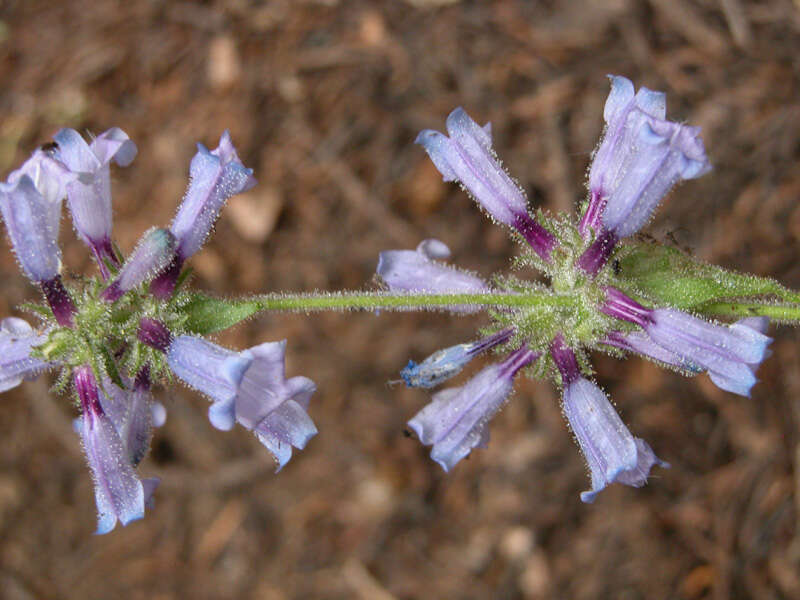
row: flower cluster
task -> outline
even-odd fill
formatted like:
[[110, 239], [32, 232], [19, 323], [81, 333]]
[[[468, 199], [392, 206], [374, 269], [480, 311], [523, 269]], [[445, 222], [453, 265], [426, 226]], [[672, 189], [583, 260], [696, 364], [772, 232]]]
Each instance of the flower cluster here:
[[[239, 353], [213, 344], [190, 329], [185, 309], [193, 297], [181, 287], [187, 273], [183, 265], [202, 245], [227, 199], [254, 186], [253, 172], [242, 164], [226, 131], [214, 151], [201, 145], [191, 162], [189, 186], [171, 226], [148, 230], [126, 260], [113, 242], [110, 179], [110, 162], [124, 167], [133, 161], [138, 149], [122, 130], [114, 128], [88, 142], [73, 129], [63, 129], [0, 185], [0, 208], [13, 249], [24, 274], [43, 291], [46, 305], [30, 307], [41, 323], [35, 329], [23, 319], [11, 317], [0, 322], [0, 390], [7, 390], [47, 370], [59, 370], [57, 389], [71, 389], [81, 413], [74, 426], [82, 441], [94, 482], [100, 534], [142, 517], [160, 480], [156, 478], [140, 479], [135, 469], [147, 452], [153, 428], [165, 423], [166, 409], [152, 399], [152, 384], [175, 376], [211, 399], [209, 418], [213, 426], [228, 431], [236, 421], [253, 432], [275, 457], [279, 468], [290, 459], [293, 447], [302, 449], [317, 430], [306, 412], [315, 384], [305, 376], [286, 379], [284, 368], [285, 341], [265, 343]], [[82, 285], [62, 279], [58, 240], [62, 201], [66, 199], [76, 233], [88, 246], [99, 268], [99, 276], [84, 280]]]
[[[689, 377], [705, 372], [719, 388], [748, 397], [756, 381], [755, 371], [769, 352], [768, 315], [800, 323], [800, 294], [771, 281], [737, 274], [671, 254], [672, 248], [639, 243], [633, 236], [645, 226], [664, 196], [679, 182], [701, 176], [710, 169], [698, 128], [666, 120], [665, 95], [613, 76], [604, 112], [606, 127], [592, 160], [588, 181], [589, 194], [578, 219], [530, 211], [524, 193], [502, 167], [492, 147], [490, 125], [481, 127], [459, 107], [447, 117], [447, 134], [425, 129], [417, 138], [446, 180], [458, 182], [494, 221], [508, 228], [523, 249], [514, 264], [539, 269], [543, 276], [533, 280], [513, 273], [488, 279], [445, 263], [451, 250], [438, 239], [423, 240], [416, 249], [383, 251], [376, 267], [383, 289], [329, 294], [265, 294], [242, 299], [217, 299], [186, 289], [187, 261], [202, 247], [227, 199], [254, 186], [253, 172], [242, 164], [226, 131], [213, 151], [200, 145], [191, 162], [189, 186], [170, 226], [147, 230], [126, 259], [113, 241], [109, 163], [125, 166], [133, 162], [138, 149], [122, 130], [114, 128], [88, 142], [74, 130], [64, 129], [0, 184], [0, 211], [22, 272], [41, 289], [45, 303], [26, 307], [39, 319], [36, 327], [14, 316], [0, 321], [0, 392], [47, 371], [58, 371], [55, 390], [72, 394], [80, 414], [73, 424], [82, 441], [94, 482], [100, 534], [140, 518], [151, 505], [158, 478], [138, 478], [137, 468], [148, 449], [153, 429], [164, 423], [167, 410], [152, 397], [153, 386], [177, 378], [212, 401], [207, 412], [212, 426], [228, 431], [237, 423], [251, 431], [276, 459], [278, 471], [318, 432], [306, 409], [317, 386], [308, 377], [285, 375], [286, 341], [264, 343], [240, 352], [220, 347], [203, 337], [267, 310], [443, 309], [463, 315], [488, 310], [491, 322], [476, 339], [440, 350], [418, 363], [411, 360], [400, 373], [408, 387], [435, 388], [456, 376], [477, 356], [490, 353], [500, 356], [460, 386], [442, 389], [407, 423], [445, 472], [489, 440], [489, 421], [507, 402], [518, 374], [553, 378], [562, 391], [563, 412], [588, 465], [592, 487], [580, 496], [587, 503], [612, 482], [642, 487], [654, 466], [668, 467], [645, 441], [632, 435], [602, 389], [593, 380], [589, 352], [602, 351], [618, 357], [632, 352]], [[95, 258], [99, 274], [76, 281], [63, 278], [58, 240], [62, 201], [66, 199], [76, 232]], [[721, 314], [747, 317], [729, 325], [708, 319]]]
[[[444, 389], [408, 423], [423, 444], [432, 446], [431, 457], [447, 470], [488, 439], [488, 422], [510, 396], [515, 375], [526, 368], [531, 374], [551, 374], [562, 389], [563, 411], [589, 466], [592, 488], [580, 497], [588, 503], [612, 481], [640, 488], [654, 465], [666, 466], [646, 442], [632, 435], [600, 387], [592, 381], [587, 352], [598, 349], [619, 356], [622, 351], [639, 354], [689, 376], [706, 371], [717, 387], [746, 396], [756, 381], [754, 371], [768, 353], [767, 318], [747, 318], [731, 325], [714, 323], [669, 306], [660, 306], [613, 268], [613, 260], [625, 239], [642, 229], [668, 190], [680, 181], [698, 177], [710, 170], [698, 129], [666, 120], [665, 94], [642, 88], [637, 93], [629, 79], [613, 76], [604, 112], [606, 127], [589, 172], [589, 199], [578, 222], [530, 214], [524, 193], [502, 168], [491, 145], [491, 126], [480, 127], [459, 107], [447, 117], [447, 135], [427, 129], [417, 137], [446, 181], [457, 181], [493, 220], [510, 228], [525, 248], [519, 262], [540, 268], [547, 277], [552, 292], [570, 300], [564, 307], [540, 309], [506, 307], [492, 311], [493, 325], [482, 339], [441, 350], [419, 364], [411, 362], [401, 373], [408, 386], [435, 387], [456, 374], [475, 356], [491, 349], [508, 352], [506, 358], [481, 370], [461, 387]], [[493, 290], [525, 295], [540, 292], [543, 284], [507, 277], [490, 282], [440, 262], [450, 254], [443, 242], [428, 239], [414, 251], [387, 251], [380, 256], [377, 272], [391, 291], [481, 292]], [[456, 305], [452, 311], [469, 311], [475, 307]]]

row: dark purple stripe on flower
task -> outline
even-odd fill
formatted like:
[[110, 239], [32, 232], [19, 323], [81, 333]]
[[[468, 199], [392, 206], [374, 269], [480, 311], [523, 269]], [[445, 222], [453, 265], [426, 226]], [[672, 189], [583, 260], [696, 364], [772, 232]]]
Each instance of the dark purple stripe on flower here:
[[590, 231], [600, 232], [602, 228], [602, 213], [607, 201], [600, 190], [592, 190], [589, 203], [579, 223], [579, 231], [583, 237], [587, 237]]
[[164, 300], [170, 298], [175, 288], [175, 286], [180, 275], [184, 260], [179, 254], [175, 254], [170, 264], [150, 282], [150, 293], [157, 298]]
[[137, 337], [141, 342], [162, 352], [166, 352], [170, 345], [172, 338], [170, 331], [164, 323], [144, 316], [140, 321]]
[[634, 323], [645, 328], [651, 321], [652, 310], [646, 308], [620, 291], [614, 288], [608, 287], [606, 290], [606, 304], [600, 307], [601, 311], [608, 315], [618, 319]]
[[549, 260], [551, 252], [557, 244], [555, 236], [537, 222], [532, 216], [525, 212], [516, 214], [513, 221], [513, 226], [525, 239], [534, 251], [544, 260]]
[[56, 321], [63, 327], [72, 327], [74, 323], [73, 316], [76, 312], [75, 306], [61, 279], [60, 275], [56, 275], [53, 279], [41, 282], [41, 287], [47, 301], [53, 312]]
[[102, 276], [105, 281], [110, 277], [110, 273], [107, 264], [110, 264], [115, 267], [119, 267], [120, 263], [110, 239], [108, 237], [98, 240], [88, 240], [88, 244], [95, 258]]
[[583, 271], [592, 276], [596, 275], [606, 263], [614, 249], [618, 239], [616, 235], [611, 231], [606, 230], [601, 232], [598, 237], [584, 252], [578, 259], [577, 264]]
[[562, 335], [558, 334], [552, 341], [550, 351], [551, 356], [562, 377], [563, 386], [568, 386], [581, 376], [581, 372], [574, 353], [570, 348], [566, 346]]

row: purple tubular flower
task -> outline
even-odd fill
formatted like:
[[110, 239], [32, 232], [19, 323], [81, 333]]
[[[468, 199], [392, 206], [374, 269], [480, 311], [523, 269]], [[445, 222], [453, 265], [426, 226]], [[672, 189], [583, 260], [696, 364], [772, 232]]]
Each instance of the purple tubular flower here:
[[191, 387], [211, 398], [212, 404], [209, 409], [209, 419], [213, 426], [221, 430], [229, 430], [233, 427], [235, 419], [234, 401], [245, 372], [253, 361], [253, 357], [229, 350], [196, 336], [181, 335], [174, 338], [166, 350], [168, 364], [174, 374]]
[[[439, 293], [481, 293], [490, 291], [489, 285], [480, 277], [434, 260], [448, 257], [450, 253], [446, 245], [438, 240], [425, 240], [414, 250], [393, 250], [381, 252], [376, 271], [392, 292], [405, 292], [409, 291]], [[474, 312], [477, 308], [466, 306], [452, 306], [448, 309], [457, 312]]]
[[75, 177], [43, 150], [37, 150], [23, 166], [10, 174], [7, 182], [0, 184], [0, 207], [9, 237], [24, 274], [32, 281], [40, 283], [52, 280], [58, 276], [61, 264], [61, 253], [57, 243], [61, 205], [67, 186]]
[[414, 142], [422, 145], [446, 181], [459, 181], [489, 215], [494, 219], [517, 230], [543, 259], [547, 260], [556, 242], [555, 237], [535, 221], [528, 211], [527, 201], [523, 192], [501, 166], [492, 147], [490, 123], [481, 128], [460, 106], [450, 113], [446, 122], [449, 137], [435, 130], [423, 130]]
[[137, 147], [120, 128], [111, 128], [87, 144], [78, 132], [72, 129], [61, 129], [54, 138], [57, 145], [57, 158], [78, 177], [67, 188], [67, 197], [75, 229], [94, 254], [104, 277], [109, 276], [105, 261], [117, 266], [118, 262], [111, 243], [112, 221], [110, 178], [110, 164], [112, 160], [122, 167], [128, 166], [137, 155]]
[[697, 178], [709, 171], [711, 167], [706, 156], [699, 129], [664, 120], [666, 112], [665, 94], [642, 88], [635, 94], [633, 84], [624, 77], [610, 76], [612, 86], [604, 111], [606, 126], [605, 134], [594, 156], [589, 176], [590, 202], [579, 224], [580, 232], [586, 236], [591, 229], [598, 236], [578, 262], [578, 266], [593, 276], [605, 264], [618, 239], [632, 235], [645, 225], [660, 202], [672, 186], [682, 180]]
[[593, 159], [589, 177], [591, 197], [590, 206], [581, 222], [581, 229], [584, 233], [590, 227], [598, 231], [601, 220], [603, 229], [611, 230], [618, 238], [630, 236], [645, 225], [663, 196], [680, 180], [696, 178], [711, 170], [699, 134], [699, 128], [686, 126], [664, 120], [666, 113], [665, 94], [644, 88], [635, 93], [632, 82], [624, 77], [610, 76], [612, 87], [604, 109], [606, 131]]
[[224, 203], [232, 196], [252, 188], [256, 182], [252, 175], [252, 169], [246, 168], [240, 161], [230, 138], [230, 133], [226, 130], [221, 136], [218, 147], [211, 152], [203, 144], [198, 144], [198, 151], [192, 160], [190, 167], [190, 184], [179, 210], [171, 225], [171, 229], [178, 241], [178, 253], [184, 261], [200, 249]]
[[170, 264], [175, 254], [176, 239], [169, 229], [152, 228], [144, 234], [135, 249], [121, 269], [116, 278], [101, 295], [106, 301], [114, 302], [128, 291], [150, 280]]
[[[154, 402], [149, 389], [149, 369], [144, 366], [134, 382], [124, 378], [125, 389], [119, 387], [110, 380], [106, 378], [98, 392], [100, 406], [115, 428], [123, 446], [124, 454], [132, 466], [136, 467], [147, 452], [152, 433], [152, 428], [163, 425], [167, 414], [162, 404]], [[154, 504], [152, 496], [160, 481], [159, 477], [140, 480], [143, 488], [145, 508], [153, 508]], [[77, 418], [73, 423], [76, 432], [83, 437], [83, 418]]]
[[677, 360], [707, 371], [713, 382], [722, 389], [748, 397], [751, 389], [756, 382], [755, 371], [768, 353], [768, 347], [772, 340], [762, 332], [766, 325], [763, 319], [741, 321], [729, 326], [716, 325], [675, 309], [647, 309], [617, 290], [609, 288], [607, 292], [607, 304], [601, 309], [611, 316], [641, 325], [653, 342], [675, 356]]
[[39, 283], [58, 323], [65, 327], [72, 327], [75, 307], [60, 278], [61, 252], [57, 242], [61, 207], [61, 203], [67, 188], [75, 178], [61, 163], [53, 159], [49, 153], [40, 149], [19, 169], [11, 173], [6, 183], [0, 183], [0, 207], [9, 237], [24, 274], [34, 282]]
[[36, 334], [27, 322], [19, 318], [9, 317], [0, 321], [0, 392], [6, 391], [15, 387], [25, 380], [30, 380], [35, 378], [43, 371], [52, 365], [40, 359], [31, 357], [31, 350], [46, 341], [47, 336]]
[[462, 387], [445, 389], [434, 394], [432, 401], [408, 422], [409, 427], [415, 432], [423, 444], [432, 445], [431, 458], [441, 465], [445, 471], [449, 471], [475, 447], [486, 447], [489, 437], [488, 422], [506, 401], [512, 390], [514, 377], [519, 370], [527, 366], [537, 358], [537, 354], [523, 347], [510, 354], [503, 362], [491, 365], [480, 371]]
[[252, 175], [252, 169], [246, 168], [240, 160], [230, 138], [230, 133], [226, 130], [222, 135], [217, 148], [210, 151], [203, 145], [198, 143], [198, 150], [190, 164], [190, 184], [170, 228], [177, 241], [176, 254], [174, 260], [151, 285], [151, 290], [157, 297], [168, 297], [172, 292], [183, 262], [199, 250], [207, 237], [223, 206], [230, 197], [253, 188], [256, 182]]
[[399, 373], [408, 387], [415, 387], [432, 388], [455, 376], [476, 356], [509, 340], [514, 332], [511, 328], [507, 328], [477, 341], [455, 345], [448, 348], [437, 351], [420, 363], [409, 361], [408, 365]]
[[[139, 480], [129, 459], [128, 450], [112, 420], [103, 410], [96, 381], [90, 367], [84, 366], [76, 369], [74, 373], [74, 384], [81, 402], [82, 422], [79, 430], [95, 485], [95, 495], [98, 511], [98, 525], [96, 533], [103, 534], [112, 530], [118, 520], [125, 525], [144, 516], [145, 502], [145, 491], [143, 485]], [[148, 481], [148, 492], [152, 493], [154, 486]]]
[[579, 368], [573, 352], [566, 346], [559, 335], [552, 343], [551, 355], [561, 374], [564, 387], [563, 398], [564, 413], [589, 466], [592, 484], [592, 490], [581, 493], [581, 501], [588, 503], [593, 502], [597, 494], [609, 484], [615, 482], [634, 487], [641, 487], [645, 484], [651, 468], [656, 464], [666, 468], [670, 465], [657, 458], [648, 444], [639, 438], [633, 437], [604, 393], [597, 385], [581, 376]]
[[312, 395], [316, 389], [314, 382], [302, 375], [285, 379], [285, 354], [286, 340], [278, 342], [268, 342], [242, 352], [243, 356], [253, 360], [241, 379], [234, 402], [235, 421], [252, 431], [262, 443], [276, 458], [279, 471], [292, 457], [292, 447], [302, 450], [318, 431], [306, 411]]

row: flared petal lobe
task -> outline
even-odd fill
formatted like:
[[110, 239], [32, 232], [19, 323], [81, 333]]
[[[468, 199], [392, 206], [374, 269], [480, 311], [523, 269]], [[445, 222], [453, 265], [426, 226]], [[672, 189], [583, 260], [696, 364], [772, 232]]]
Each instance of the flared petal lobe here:
[[655, 209], [666, 194], [679, 181], [699, 177], [711, 169], [705, 154], [699, 128], [662, 121], [649, 120], [642, 125], [634, 142], [636, 152], [623, 167], [624, 174], [615, 185], [614, 192], [608, 196], [602, 218], [604, 227], [612, 231], [620, 238], [629, 236], [640, 230], [650, 219]]
[[600, 388], [585, 378], [579, 377], [564, 388], [564, 412], [590, 469], [592, 489], [581, 494], [582, 501], [589, 503], [594, 501], [596, 495], [610, 483], [616, 482], [635, 487], [643, 487], [653, 465], [669, 466], [657, 458], [647, 443], [638, 438], [634, 438]]
[[265, 343], [242, 352], [233, 352], [200, 338], [189, 336], [177, 336], [166, 351], [168, 363], [175, 374], [185, 382], [213, 399], [208, 416], [214, 427], [228, 431], [237, 422], [253, 432], [276, 458], [279, 471], [292, 456], [292, 447], [302, 449], [318, 431], [306, 412], [310, 399], [317, 387], [310, 379], [300, 376], [286, 379], [284, 361], [286, 341]]
[[253, 432], [269, 451], [275, 456], [279, 471], [292, 457], [292, 447], [302, 449], [318, 431], [306, 411], [312, 395], [316, 390], [315, 383], [306, 377], [298, 376], [285, 380], [285, 354], [286, 340], [279, 342], [268, 342], [244, 351], [243, 356], [253, 359], [241, 380], [235, 400], [235, 420]]
[[648, 118], [664, 120], [666, 113], [666, 97], [664, 93], [652, 91], [643, 87], [636, 93], [632, 82], [625, 77], [610, 75], [611, 89], [604, 108], [604, 118], [606, 125], [602, 139], [595, 152], [590, 169], [589, 180], [590, 190], [606, 198], [614, 191], [624, 168], [635, 148], [635, 136]]
[[525, 195], [518, 185], [513, 181], [501, 166], [492, 148], [490, 124], [481, 128], [460, 106], [448, 116], [446, 124], [449, 137], [435, 130], [423, 130], [415, 141], [424, 147], [445, 181], [459, 181], [486, 212], [495, 220], [518, 231], [522, 234], [536, 252], [546, 259], [555, 244], [555, 238], [530, 216]]
[[37, 334], [26, 321], [13, 317], [9, 317], [0, 321], [0, 392], [6, 391], [15, 387], [25, 380], [34, 379], [43, 371], [50, 367], [50, 363], [30, 356], [32, 349], [46, 341], [47, 336]]
[[536, 359], [537, 355], [529, 350], [523, 348], [514, 352], [504, 361], [484, 368], [462, 387], [445, 389], [434, 394], [432, 401], [407, 423], [424, 445], [432, 445], [431, 456], [445, 471], [449, 471], [475, 447], [485, 447], [489, 437], [488, 422], [505, 403], [512, 390], [514, 377], [518, 371]]

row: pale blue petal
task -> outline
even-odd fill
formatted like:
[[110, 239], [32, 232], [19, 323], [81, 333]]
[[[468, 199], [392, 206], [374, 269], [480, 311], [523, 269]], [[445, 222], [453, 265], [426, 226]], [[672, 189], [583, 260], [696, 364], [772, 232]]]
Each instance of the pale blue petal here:
[[167, 351], [167, 361], [172, 371], [182, 380], [190, 386], [211, 398], [215, 402], [229, 402], [235, 397], [241, 380], [252, 359], [239, 353], [228, 350], [199, 337], [185, 335], [174, 338]]
[[177, 251], [183, 261], [198, 251], [204, 242], [217, 218], [222, 207], [230, 197], [249, 189], [255, 184], [252, 174], [252, 169], [247, 168], [241, 163], [226, 130], [222, 135], [218, 148], [210, 152], [203, 144], [198, 144], [198, 150], [190, 164], [190, 184], [170, 228], [178, 242]]
[[628, 79], [622, 76], [608, 75], [611, 82], [611, 90], [606, 101], [604, 108], [604, 120], [608, 125], [624, 114], [634, 98], [634, 87], [632, 82]]

